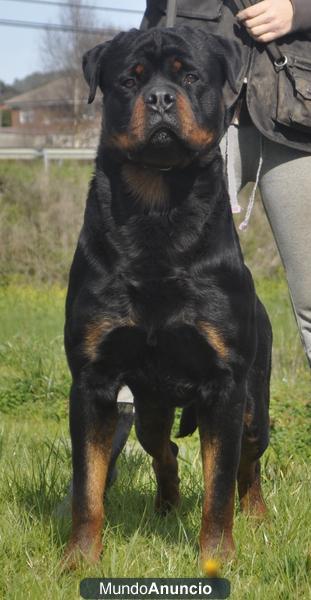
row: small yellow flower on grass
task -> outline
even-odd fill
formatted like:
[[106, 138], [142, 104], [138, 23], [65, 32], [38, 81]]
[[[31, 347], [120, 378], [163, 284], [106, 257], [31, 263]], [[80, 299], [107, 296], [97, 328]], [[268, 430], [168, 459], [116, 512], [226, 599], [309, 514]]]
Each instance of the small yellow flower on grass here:
[[220, 570], [221, 568], [221, 564], [219, 560], [215, 558], [212, 558], [205, 560], [202, 565], [203, 571], [205, 576], [210, 577], [219, 577]]

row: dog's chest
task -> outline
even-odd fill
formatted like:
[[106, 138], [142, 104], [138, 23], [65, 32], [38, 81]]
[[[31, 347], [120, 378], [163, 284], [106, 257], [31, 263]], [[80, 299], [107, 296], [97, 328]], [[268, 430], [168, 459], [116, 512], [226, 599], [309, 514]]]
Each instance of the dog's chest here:
[[228, 293], [215, 282], [215, 277], [196, 273], [197, 258], [186, 261], [192, 253], [190, 240], [183, 242], [181, 251], [176, 241], [167, 242], [167, 232], [163, 229], [156, 237], [145, 243], [152, 229], [144, 229], [144, 244], [139, 240], [133, 252], [132, 238], [128, 246], [132, 249], [120, 264], [120, 270], [103, 287], [97, 286], [98, 318], [95, 322], [88, 324], [84, 342], [84, 353], [92, 362], [101, 363], [107, 376], [117, 376], [133, 389], [153, 389], [166, 396], [175, 395], [178, 388], [180, 405], [205, 381], [215, 379], [227, 366], [230, 356], [230, 351], [225, 332], [226, 322], [232, 322]]
[[153, 390], [166, 396], [174, 396], [177, 403], [181, 405], [188, 400], [191, 394], [205, 381], [213, 379], [226, 367], [226, 363], [229, 356], [229, 350], [223, 335], [216, 327], [207, 322], [199, 321], [188, 323], [177, 319], [174, 323], [158, 326], [150, 326], [130, 320], [102, 323], [102, 330], [99, 325], [93, 331], [89, 330], [86, 342], [86, 350], [91, 360], [102, 364], [106, 376], [117, 374], [123, 382], [136, 390]]

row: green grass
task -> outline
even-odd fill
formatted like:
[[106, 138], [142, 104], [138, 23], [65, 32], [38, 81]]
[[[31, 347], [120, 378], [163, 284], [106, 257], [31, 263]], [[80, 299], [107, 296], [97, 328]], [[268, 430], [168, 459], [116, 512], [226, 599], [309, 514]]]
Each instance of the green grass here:
[[[155, 487], [149, 458], [140, 451], [133, 434], [127, 452], [121, 457], [118, 480], [109, 493], [107, 500], [107, 517], [103, 533], [105, 550], [100, 565], [73, 573], [60, 575], [60, 560], [70, 527], [69, 518], [57, 519], [52, 513], [65, 495], [70, 475], [70, 448], [67, 419], [67, 400], [70, 383], [62, 341], [64, 290], [55, 285], [34, 287], [12, 283], [0, 288], [0, 408], [3, 414], [0, 435], [1, 484], [0, 489], [0, 597], [7, 599], [71, 599], [79, 597], [78, 588], [80, 579], [86, 576], [135, 576], [193, 577], [200, 576], [197, 541], [200, 523], [202, 491], [201, 467], [197, 435], [180, 441], [180, 465], [183, 499], [179, 510], [163, 519], [154, 515], [153, 506]], [[237, 511], [234, 530], [238, 553], [235, 563], [225, 566], [222, 573], [232, 581], [232, 599], [300, 599], [310, 597], [310, 513], [309, 506], [310, 480], [310, 432], [308, 428], [308, 409], [310, 405], [310, 377], [300, 345], [287, 296], [286, 285], [281, 278], [267, 280], [260, 278], [256, 284], [274, 322], [275, 338], [271, 411], [273, 422], [271, 444], [263, 459], [263, 486], [269, 509], [269, 520], [258, 526]]]
[[17, 285], [11, 284], [0, 288], [0, 304], [1, 322], [0, 345], [0, 411], [11, 414], [17, 407], [21, 413], [24, 406], [27, 416], [29, 411], [29, 405], [38, 405], [46, 415], [57, 418], [65, 412], [65, 400], [68, 393], [69, 379], [68, 370], [66, 366], [63, 344], [64, 301], [65, 292], [56, 286], [35, 288], [25, 285]]
[[87, 189], [93, 166], [86, 164], [77, 166], [75, 162], [65, 161], [62, 165], [52, 164], [47, 174], [44, 170], [42, 161], [23, 162], [19, 161], [0, 161], [0, 278], [11, 281], [12, 277], [33, 283], [34, 280], [42, 282], [61, 282], [65, 284], [67, 280], [68, 268], [82, 220]]
[[[105, 550], [100, 565], [69, 574], [60, 575], [60, 561], [70, 528], [69, 517], [58, 519], [54, 511], [65, 495], [70, 477], [70, 444], [68, 430], [68, 397], [70, 382], [63, 345], [64, 302], [68, 268], [81, 224], [84, 202], [92, 166], [66, 162], [61, 166], [53, 165], [47, 176], [40, 161], [29, 164], [1, 161], [0, 167], [0, 462], [0, 599], [78, 599], [79, 580], [86, 576], [130, 576], [195, 577], [201, 575], [198, 560], [198, 541], [202, 496], [202, 482], [198, 435], [179, 441], [182, 500], [180, 509], [163, 520], [155, 515], [153, 509], [155, 487], [149, 457], [142, 453], [132, 433], [127, 452], [120, 459], [119, 478], [107, 497], [107, 517], [103, 533]], [[241, 235], [244, 252], [256, 279], [257, 289], [269, 312], [274, 328], [273, 371], [271, 390], [272, 442], [263, 459], [263, 486], [269, 509], [269, 519], [257, 527], [237, 511], [234, 530], [238, 553], [235, 562], [225, 566], [222, 573], [231, 580], [233, 600], [303, 599], [311, 597], [310, 570], [311, 566], [310, 527], [310, 376], [292, 314], [276, 248], [260, 207], [257, 202], [249, 229]]]

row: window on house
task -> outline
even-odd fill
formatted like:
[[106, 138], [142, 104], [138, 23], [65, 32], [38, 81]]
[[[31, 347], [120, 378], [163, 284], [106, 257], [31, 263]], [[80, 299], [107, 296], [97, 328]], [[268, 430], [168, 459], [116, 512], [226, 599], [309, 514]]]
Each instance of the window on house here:
[[0, 126], [3, 127], [10, 127], [12, 124], [11, 110], [3, 110], [1, 111], [0, 112]]
[[34, 111], [32, 110], [21, 110], [19, 113], [19, 120], [21, 124], [23, 124], [32, 123], [34, 120]]

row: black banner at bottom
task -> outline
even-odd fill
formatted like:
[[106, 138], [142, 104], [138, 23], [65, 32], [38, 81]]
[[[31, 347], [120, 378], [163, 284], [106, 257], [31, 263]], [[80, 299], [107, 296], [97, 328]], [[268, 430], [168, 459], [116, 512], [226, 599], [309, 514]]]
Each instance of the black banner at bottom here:
[[227, 579], [215, 578], [150, 578], [88, 578], [81, 581], [80, 586], [80, 594], [83, 599], [90, 600], [100, 600], [98, 599], [112, 600], [116, 599], [123, 600], [141, 600], [145, 598], [165, 600], [216, 599], [222, 600], [230, 597], [230, 583]]

